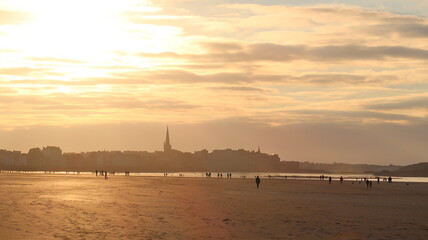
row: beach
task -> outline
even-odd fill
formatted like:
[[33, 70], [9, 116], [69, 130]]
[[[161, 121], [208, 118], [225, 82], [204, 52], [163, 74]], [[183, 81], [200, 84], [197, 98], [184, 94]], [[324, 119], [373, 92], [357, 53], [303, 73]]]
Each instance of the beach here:
[[372, 189], [368, 189], [364, 183], [346, 181], [342, 184], [336, 180], [330, 185], [328, 181], [308, 180], [261, 179], [260, 188], [257, 189], [254, 179], [200, 178], [170, 177], [110, 176], [108, 180], [96, 175], [13, 173], [0, 173], [0, 239], [380, 239], [428, 239], [428, 183], [373, 183]]

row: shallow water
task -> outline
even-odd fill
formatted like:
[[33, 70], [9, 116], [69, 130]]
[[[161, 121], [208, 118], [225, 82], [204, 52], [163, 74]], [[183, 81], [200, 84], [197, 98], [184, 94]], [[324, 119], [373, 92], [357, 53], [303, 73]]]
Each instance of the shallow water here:
[[[282, 173], [252, 172], [232, 172], [232, 178], [254, 178], [257, 176], [264, 178], [285, 179], [306, 180], [320, 180], [320, 175], [324, 175], [325, 177], [324, 181], [327, 181], [330, 175], [334, 181], [340, 180], [341, 175], [344, 179], [344, 181], [357, 181], [362, 178], [366, 178], [377, 181], [376, 177], [380, 177], [380, 182], [384, 181], [384, 178], [388, 178], [390, 176], [381, 176], [370, 174], [347, 173], [341, 174], [325, 174], [303, 173]], [[206, 177], [204, 172], [174, 172], [172, 173], [168, 173], [167, 177]], [[415, 182], [428, 183], [428, 177], [393, 177], [393, 182]], [[50, 172], [36, 171], [34, 172], [13, 172], [16, 173], [28, 173], [51, 174], [74, 174], [91, 175], [96, 173], [88, 172], [78, 172], [80, 173], [72, 172]], [[135, 173], [131, 172], [129, 176], [156, 177], [162, 177], [166, 173]], [[211, 178], [218, 178], [217, 175], [218, 172], [211, 172]], [[223, 178], [227, 178], [226, 172], [223, 172]], [[119, 173], [114, 173], [117, 175], [125, 175], [121, 172]]]

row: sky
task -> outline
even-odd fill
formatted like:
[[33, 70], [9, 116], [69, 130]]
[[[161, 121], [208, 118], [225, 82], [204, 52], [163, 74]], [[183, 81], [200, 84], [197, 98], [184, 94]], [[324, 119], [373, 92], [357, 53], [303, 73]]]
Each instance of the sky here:
[[281, 160], [294, 161], [360, 163], [405, 165], [428, 160], [428, 2], [424, 0], [335, 1], [311, 0], [233, 0], [139, 0], [108, 1], [104, 0], [0, 0], [0, 148], [27, 152], [31, 147], [59, 146], [66, 152], [102, 150], [162, 150], [167, 124], [170, 130], [172, 148], [184, 151], [223, 149], [227, 148], [254, 150], [259, 146], [263, 152], [279, 154]]

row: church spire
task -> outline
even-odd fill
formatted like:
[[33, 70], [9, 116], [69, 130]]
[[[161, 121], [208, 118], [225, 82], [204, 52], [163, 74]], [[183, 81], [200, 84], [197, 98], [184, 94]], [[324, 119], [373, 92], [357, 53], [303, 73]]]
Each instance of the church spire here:
[[166, 139], [166, 142], [164, 142], [168, 145], [170, 145], [169, 133], [169, 129], [167, 125]]
[[166, 139], [164, 143], [164, 152], [167, 152], [171, 150], [171, 146], [169, 136], [169, 130], [167, 125]]

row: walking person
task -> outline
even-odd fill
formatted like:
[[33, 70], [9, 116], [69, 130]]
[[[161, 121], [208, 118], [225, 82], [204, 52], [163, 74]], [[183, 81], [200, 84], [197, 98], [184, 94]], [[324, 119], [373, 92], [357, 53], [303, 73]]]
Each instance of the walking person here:
[[259, 188], [259, 185], [261, 181], [258, 175], [255, 180], [256, 182], [257, 188]]

